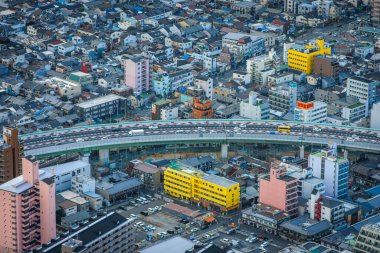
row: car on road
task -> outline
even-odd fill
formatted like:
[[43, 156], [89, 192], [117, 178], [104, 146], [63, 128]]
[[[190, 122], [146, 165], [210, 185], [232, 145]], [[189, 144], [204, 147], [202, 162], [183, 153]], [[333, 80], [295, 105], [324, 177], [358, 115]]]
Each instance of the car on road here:
[[136, 215], [132, 213], [131, 215], [130, 213], [130, 217], [133, 218], [138, 217]]
[[62, 234], [63, 236], [67, 236], [69, 233], [69, 231], [67, 230], [65, 231], [63, 231]]
[[230, 242], [230, 240], [226, 238], [224, 238], [219, 241], [224, 244], [229, 244]]
[[260, 247], [264, 248], [268, 246], [269, 244], [269, 242], [263, 242], [260, 246]]
[[322, 131], [321, 130], [320, 128], [315, 127], [314, 126], [313, 131], [318, 132]]
[[200, 230], [197, 228], [193, 228], [192, 227], [191, 232], [196, 232]]
[[84, 221], [80, 222], [81, 225], [85, 225], [89, 223], [89, 221], [87, 220], [82, 220]]
[[80, 227], [79, 226], [78, 224], [72, 224], [71, 226], [70, 224], [70, 229], [75, 230], [76, 230]]
[[97, 219], [98, 216], [95, 214], [91, 216], [90, 219], [93, 220]]

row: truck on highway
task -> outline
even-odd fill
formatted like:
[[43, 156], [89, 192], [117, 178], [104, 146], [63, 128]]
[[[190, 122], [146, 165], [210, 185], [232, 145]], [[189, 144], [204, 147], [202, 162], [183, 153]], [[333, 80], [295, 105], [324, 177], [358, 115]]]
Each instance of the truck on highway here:
[[143, 129], [139, 129], [137, 130], [133, 130], [129, 131], [129, 136], [135, 136], [144, 135], [144, 131]]

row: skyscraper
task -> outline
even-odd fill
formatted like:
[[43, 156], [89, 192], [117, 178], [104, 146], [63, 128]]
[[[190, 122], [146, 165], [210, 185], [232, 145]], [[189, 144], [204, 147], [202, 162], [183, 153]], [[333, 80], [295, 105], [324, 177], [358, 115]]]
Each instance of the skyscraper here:
[[32, 155], [22, 159], [23, 174], [1, 185], [0, 186], [0, 201], [1, 205], [0, 212], [1, 221], [0, 238], [0, 252], [5, 253], [11, 253], [25, 252], [36, 248], [50, 241], [56, 237], [55, 193], [55, 183], [51, 174], [39, 169], [37, 160]]
[[321, 152], [317, 152], [313, 153], [309, 156], [308, 161], [309, 167], [313, 168], [313, 176], [320, 178], [324, 180], [325, 188], [325, 195], [335, 198], [340, 198], [346, 196], [348, 191], [349, 164], [349, 162], [347, 159], [337, 156], [333, 148], [328, 150], [321, 150]]
[[0, 183], [3, 183], [12, 179], [22, 174], [21, 167], [21, 158], [23, 155], [23, 147], [19, 145], [18, 134], [18, 128], [11, 128], [5, 127], [3, 131], [3, 143], [0, 144]]

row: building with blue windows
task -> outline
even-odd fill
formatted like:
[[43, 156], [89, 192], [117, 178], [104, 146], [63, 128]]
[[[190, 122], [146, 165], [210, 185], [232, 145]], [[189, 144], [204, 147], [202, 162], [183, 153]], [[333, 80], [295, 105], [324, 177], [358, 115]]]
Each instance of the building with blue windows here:
[[316, 152], [311, 154], [308, 159], [309, 167], [313, 168], [313, 176], [320, 178], [324, 180], [325, 188], [325, 195], [335, 198], [343, 198], [347, 196], [348, 190], [349, 167], [350, 165], [348, 160], [344, 158], [337, 156], [336, 149], [330, 149], [328, 150], [321, 150], [321, 152]]

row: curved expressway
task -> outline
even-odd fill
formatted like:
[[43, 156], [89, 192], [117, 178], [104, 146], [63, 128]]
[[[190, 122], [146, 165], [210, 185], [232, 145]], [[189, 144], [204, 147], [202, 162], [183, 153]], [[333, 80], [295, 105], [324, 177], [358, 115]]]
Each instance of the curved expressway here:
[[[233, 120], [224, 119], [220, 120], [185, 120], [163, 121], [127, 122], [111, 124], [93, 125], [38, 132], [31, 134], [21, 135], [20, 138], [24, 144], [25, 154], [43, 157], [78, 152], [90, 152], [96, 150], [135, 146], [171, 144], [198, 143], [219, 143], [223, 144], [234, 143], [296, 143], [300, 144], [305, 143], [323, 144], [334, 143], [345, 148], [380, 152], [380, 131], [373, 129], [310, 123], [271, 121]], [[279, 125], [287, 125], [291, 127], [290, 133], [279, 133], [277, 130]]]

